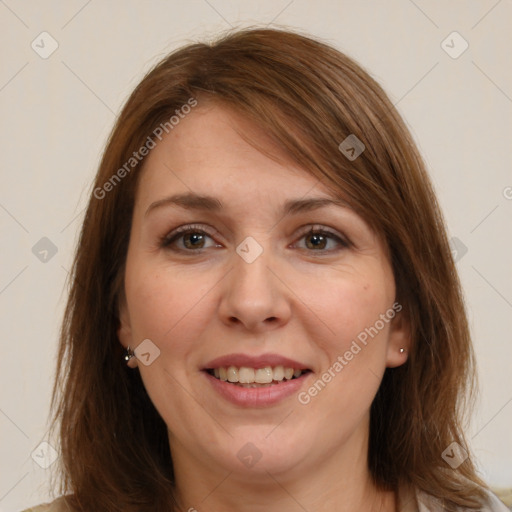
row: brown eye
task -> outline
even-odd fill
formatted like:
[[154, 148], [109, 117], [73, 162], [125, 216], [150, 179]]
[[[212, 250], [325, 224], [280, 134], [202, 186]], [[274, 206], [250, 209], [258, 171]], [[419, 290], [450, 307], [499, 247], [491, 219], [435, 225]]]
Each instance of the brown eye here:
[[330, 252], [338, 250], [341, 248], [346, 248], [350, 244], [337, 235], [324, 229], [312, 229], [301, 236], [301, 240], [305, 239], [305, 247], [299, 247], [316, 252]]
[[[184, 226], [179, 228], [163, 238], [161, 241], [161, 247], [180, 252], [193, 252], [212, 247], [220, 247], [207, 232], [202, 229], [191, 226]], [[207, 246], [208, 240], [211, 240], [212, 244], [208, 245]]]
[[182, 235], [183, 243], [186, 248], [191, 249], [203, 248], [205, 235], [201, 233], [193, 232], [191, 233], [187, 233]]
[[325, 249], [327, 242], [328, 241], [326, 236], [322, 234], [318, 233], [312, 233], [314, 234], [310, 234], [306, 235], [306, 240], [310, 241], [305, 243], [309, 249]]

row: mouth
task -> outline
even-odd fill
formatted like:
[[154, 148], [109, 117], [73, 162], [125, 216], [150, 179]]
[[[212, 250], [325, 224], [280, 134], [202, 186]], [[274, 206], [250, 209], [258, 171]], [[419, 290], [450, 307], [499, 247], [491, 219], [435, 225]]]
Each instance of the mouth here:
[[255, 368], [244, 366], [239, 367], [235, 366], [223, 366], [212, 368], [206, 368], [204, 371], [216, 379], [238, 387], [249, 388], [262, 388], [274, 386], [293, 380], [299, 379], [306, 374], [312, 371], [307, 369], [288, 367], [278, 365], [276, 366], [267, 366], [260, 368]]

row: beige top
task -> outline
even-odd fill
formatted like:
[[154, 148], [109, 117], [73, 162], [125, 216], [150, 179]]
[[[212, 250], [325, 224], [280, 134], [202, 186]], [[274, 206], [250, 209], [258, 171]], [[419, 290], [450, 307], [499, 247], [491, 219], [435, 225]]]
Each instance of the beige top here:
[[[400, 512], [441, 512], [444, 510], [436, 499], [424, 493], [405, 489], [400, 492], [399, 499], [399, 506], [398, 508]], [[70, 512], [65, 502], [63, 496], [50, 503], [37, 506], [27, 509], [22, 512]], [[483, 508], [478, 512], [511, 512], [509, 508], [493, 494], [489, 492], [489, 497], [487, 505]]]
[[[422, 492], [410, 490], [401, 490], [399, 497], [399, 503], [398, 510], [401, 512], [441, 512], [445, 510], [436, 498]], [[487, 503], [484, 507], [479, 509], [479, 512], [510, 512], [510, 510], [496, 495], [489, 491]]]

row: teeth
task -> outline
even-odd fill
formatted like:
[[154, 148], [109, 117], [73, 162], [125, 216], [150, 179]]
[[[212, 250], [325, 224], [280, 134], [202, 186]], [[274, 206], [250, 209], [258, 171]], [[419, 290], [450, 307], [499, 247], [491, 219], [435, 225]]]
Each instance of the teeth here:
[[273, 379], [273, 371], [271, 367], [264, 367], [266, 368], [261, 368], [256, 370], [255, 373], [254, 382], [262, 384], [271, 383]]
[[253, 368], [241, 367], [238, 372], [238, 382], [243, 383], [251, 383], [255, 382], [255, 371]]
[[292, 379], [294, 372], [293, 368], [285, 368], [284, 371], [284, 378], [286, 378], [288, 380]]
[[258, 385], [270, 384], [274, 382], [279, 382], [285, 380], [291, 380], [293, 377], [298, 378], [303, 372], [301, 369], [287, 368], [280, 365], [273, 368], [269, 366], [257, 369], [246, 367], [237, 367], [233, 366], [225, 367], [221, 367], [213, 369], [213, 373], [215, 377], [223, 381], [227, 381], [231, 383], [238, 383], [247, 387], [259, 387]]
[[238, 370], [236, 367], [232, 366], [231, 366], [227, 368], [227, 380], [230, 382], [235, 383], [233, 382], [238, 382]]
[[273, 370], [273, 380], [280, 381], [284, 379], [284, 367], [282, 366], [276, 366]]

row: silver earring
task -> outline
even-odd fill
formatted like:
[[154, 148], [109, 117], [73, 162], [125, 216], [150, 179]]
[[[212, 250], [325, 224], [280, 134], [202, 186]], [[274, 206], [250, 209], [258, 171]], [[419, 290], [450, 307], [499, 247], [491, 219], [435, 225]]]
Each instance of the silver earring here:
[[400, 348], [399, 351], [400, 353], [404, 353], [405, 351], [405, 349], [404, 348]]
[[128, 347], [125, 352], [124, 356], [124, 360], [127, 362], [129, 362], [134, 356], [135, 355], [133, 351]]

